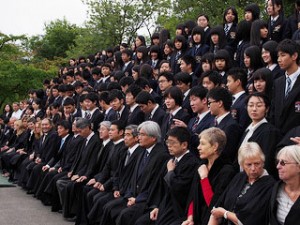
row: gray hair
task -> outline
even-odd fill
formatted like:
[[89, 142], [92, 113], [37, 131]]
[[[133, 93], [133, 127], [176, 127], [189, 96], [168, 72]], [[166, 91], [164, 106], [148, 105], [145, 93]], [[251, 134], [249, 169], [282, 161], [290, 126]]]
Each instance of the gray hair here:
[[91, 124], [89, 120], [84, 118], [79, 118], [76, 122], [76, 127], [80, 129], [83, 129], [87, 127], [91, 127]]
[[133, 136], [136, 137], [138, 136], [138, 126], [133, 124], [126, 126], [125, 130], [131, 130]]
[[199, 139], [205, 136], [205, 139], [212, 145], [216, 143], [218, 144], [218, 148], [217, 151], [219, 155], [224, 149], [227, 141], [227, 140], [225, 132], [219, 128], [213, 127], [206, 129], [202, 131], [199, 135]]
[[242, 166], [245, 160], [251, 158], [258, 157], [263, 161], [261, 162], [265, 162], [265, 156], [262, 150], [259, 145], [255, 142], [247, 142], [240, 147], [238, 151], [238, 162], [240, 166]]
[[156, 138], [157, 142], [160, 142], [161, 140], [161, 131], [160, 127], [156, 122], [152, 121], [146, 121], [142, 123], [138, 126], [138, 130], [139, 132], [142, 128], [144, 130], [147, 135], [152, 137]]
[[277, 155], [277, 159], [282, 155], [286, 156], [287, 157], [292, 160], [293, 160], [297, 163], [300, 164], [300, 146], [298, 145], [289, 145], [291, 146], [287, 146], [283, 148], [279, 151]]
[[111, 124], [111, 122], [109, 121], [102, 121], [99, 125], [99, 127], [102, 126], [106, 127], [109, 131]]

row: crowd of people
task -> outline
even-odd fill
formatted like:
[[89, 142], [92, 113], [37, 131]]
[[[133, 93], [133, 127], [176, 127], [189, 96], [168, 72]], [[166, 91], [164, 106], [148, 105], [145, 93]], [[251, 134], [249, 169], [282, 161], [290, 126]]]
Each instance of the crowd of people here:
[[164, 225], [223, 224], [264, 225], [297, 224], [299, 220], [300, 194], [300, 79], [299, 56], [300, 0], [295, 1], [295, 14], [285, 19], [282, 0], [268, 0], [266, 10], [270, 19], [266, 22], [260, 19], [260, 7], [254, 3], [246, 5], [242, 21], [238, 22], [238, 13], [234, 7], [228, 7], [224, 12], [222, 25], [210, 28], [208, 15], [200, 14], [196, 22], [189, 21], [176, 27], [176, 37], [171, 41], [169, 31], [164, 29], [151, 35], [151, 45], [147, 47], [144, 36], [137, 36], [131, 47], [124, 43], [89, 56], [70, 59], [69, 65], [60, 69], [57, 77], [43, 82], [43, 89], [29, 90], [27, 99], [6, 105], [0, 118], [0, 154], [2, 175], [50, 207], [53, 212], [60, 212], [65, 219], [80, 224], [135, 225], [156, 224]]

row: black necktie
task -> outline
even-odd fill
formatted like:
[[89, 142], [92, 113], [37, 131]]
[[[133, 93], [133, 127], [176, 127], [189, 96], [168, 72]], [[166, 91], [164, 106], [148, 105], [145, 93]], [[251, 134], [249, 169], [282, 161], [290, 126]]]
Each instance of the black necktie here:
[[128, 163], [130, 158], [130, 153], [128, 149], [127, 152], [124, 165], [125, 167]]
[[121, 117], [120, 112], [117, 111], [117, 120], [120, 120]]
[[195, 131], [199, 122], [200, 118], [201, 117], [197, 116], [193, 124], [192, 128], [192, 132], [196, 132]]

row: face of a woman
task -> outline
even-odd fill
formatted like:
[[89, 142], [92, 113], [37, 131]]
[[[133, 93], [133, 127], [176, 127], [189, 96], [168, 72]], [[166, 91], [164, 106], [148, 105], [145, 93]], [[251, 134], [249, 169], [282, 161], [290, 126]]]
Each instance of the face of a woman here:
[[265, 104], [263, 100], [263, 99], [260, 98], [255, 96], [252, 96], [249, 100], [247, 105], [247, 109], [249, 117], [251, 118], [253, 122], [258, 122], [262, 120], [265, 116], [267, 112], [267, 109]]
[[182, 42], [178, 41], [175, 41], [174, 46], [175, 44], [175, 48], [178, 50], [181, 50], [182, 48]]
[[267, 64], [272, 63], [272, 59], [269, 51], [268, 51], [263, 48], [262, 49], [262, 58], [265, 64], [266, 63]]
[[245, 159], [242, 166], [244, 170], [247, 175], [249, 180], [255, 181], [256, 180], [263, 174], [264, 168], [263, 169], [264, 164], [259, 156], [254, 157]]
[[203, 28], [207, 27], [208, 26], [208, 22], [206, 18], [204, 17], [206, 16], [200, 16], [197, 21], [197, 25]]
[[269, 16], [273, 16], [274, 17], [278, 15], [279, 15], [279, 10], [280, 12], [281, 7], [280, 5], [274, 4], [274, 8], [272, 2], [273, 1], [269, 0], [267, 3], [267, 12]]
[[228, 10], [227, 14], [225, 15], [225, 19], [227, 23], [232, 23], [235, 19], [235, 15], [234, 15], [232, 10], [230, 10], [232, 9]]
[[253, 18], [252, 13], [253, 12], [247, 11], [246, 11], [244, 15], [245, 20], [248, 21], [252, 21]]
[[10, 111], [10, 109], [9, 105], [6, 105], [5, 107], [5, 111], [8, 112]]
[[251, 63], [250, 57], [245, 54], [244, 55], [244, 63], [246, 68], [250, 68], [250, 61]]
[[168, 97], [165, 98], [165, 102], [166, 106], [167, 109], [172, 110], [176, 107], [176, 104], [174, 99], [168, 96]]
[[215, 45], [219, 43], [219, 36], [217, 34], [213, 34], [212, 36], [211, 34], [211, 39], [213, 43], [214, 45], [215, 43]]
[[142, 45], [142, 41], [137, 37], [135, 40], [135, 44], [137, 48], [138, 47]]
[[284, 166], [279, 163], [277, 163], [277, 167], [279, 178], [285, 182], [297, 177], [299, 178], [300, 169], [300, 165], [296, 163], [296, 161], [291, 158], [293, 157], [289, 157], [286, 155], [281, 154], [277, 159], [277, 161], [281, 161], [285, 162], [285, 164]]
[[214, 145], [210, 144], [209, 139], [209, 138], [204, 135], [203, 137], [202, 135], [199, 141], [199, 144], [197, 150], [198, 148], [199, 154], [201, 159], [207, 159], [216, 154], [217, 148], [216, 150], [216, 145]]
[[254, 86], [258, 93], [259, 92], [265, 92], [266, 85], [266, 81], [262, 79], [257, 79], [259, 80], [254, 80]]
[[167, 45], [165, 45], [164, 50], [165, 55], [170, 55], [168, 54], [172, 53], [172, 49]]
[[268, 29], [265, 27], [264, 27], [260, 29], [260, 36], [262, 39], [266, 39], [268, 36]]

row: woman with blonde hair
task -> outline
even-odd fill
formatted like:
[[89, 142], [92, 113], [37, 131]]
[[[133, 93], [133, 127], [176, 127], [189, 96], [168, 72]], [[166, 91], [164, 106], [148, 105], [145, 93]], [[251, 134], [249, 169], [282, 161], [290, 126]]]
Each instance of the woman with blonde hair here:
[[292, 145], [285, 147], [278, 152], [277, 159], [277, 167], [280, 180], [275, 185], [272, 192], [270, 204], [270, 224], [273, 225], [282, 225], [280, 224], [291, 225], [298, 224], [300, 220], [300, 216], [299, 212], [300, 208], [300, 145]]

